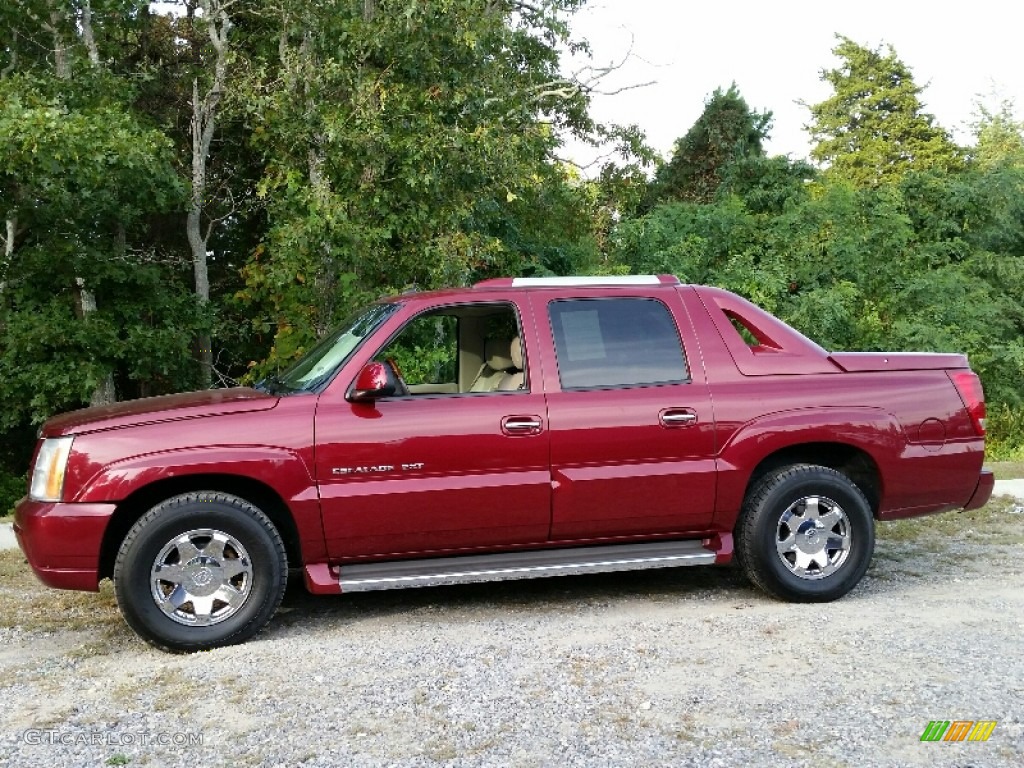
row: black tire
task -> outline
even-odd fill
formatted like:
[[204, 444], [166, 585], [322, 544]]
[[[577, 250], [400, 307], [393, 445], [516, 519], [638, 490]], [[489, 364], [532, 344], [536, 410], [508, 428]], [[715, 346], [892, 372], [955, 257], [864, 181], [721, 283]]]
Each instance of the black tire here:
[[827, 602], [842, 597], [857, 585], [867, 570], [874, 550], [874, 521], [870, 505], [862, 492], [848, 477], [833, 469], [815, 465], [793, 465], [776, 470], [758, 481], [748, 493], [735, 529], [737, 559], [751, 583], [772, 595], [793, 602]]
[[115, 563], [113, 580], [118, 604], [128, 625], [145, 640], [158, 648], [175, 652], [191, 652], [244, 642], [261, 630], [271, 619], [283, 597], [288, 574], [285, 547], [274, 525], [259, 509], [243, 499], [223, 493], [194, 492], [167, 499], [148, 511], [133, 526], [121, 544]]

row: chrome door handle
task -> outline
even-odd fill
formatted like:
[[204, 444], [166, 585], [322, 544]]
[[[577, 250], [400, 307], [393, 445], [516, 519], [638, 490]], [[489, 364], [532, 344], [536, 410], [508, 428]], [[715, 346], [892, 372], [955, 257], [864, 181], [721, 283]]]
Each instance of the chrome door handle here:
[[665, 426], [689, 426], [697, 423], [698, 419], [697, 415], [693, 412], [681, 410], [670, 410], [660, 413], [660, 422]]
[[508, 419], [505, 423], [506, 428], [511, 429], [538, 429], [542, 426], [540, 420], [528, 419]]
[[510, 433], [519, 434], [534, 434], [539, 432], [543, 426], [541, 421], [538, 417], [528, 416], [510, 416], [502, 419], [501, 423], [502, 429], [506, 434]]

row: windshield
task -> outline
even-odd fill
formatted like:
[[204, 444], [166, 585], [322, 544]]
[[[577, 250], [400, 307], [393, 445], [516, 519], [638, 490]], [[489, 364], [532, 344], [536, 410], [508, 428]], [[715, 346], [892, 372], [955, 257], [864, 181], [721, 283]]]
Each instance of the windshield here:
[[283, 373], [263, 380], [258, 386], [272, 393], [306, 392], [315, 391], [330, 379], [339, 366], [343, 364], [367, 336], [376, 330], [398, 307], [397, 303], [375, 304], [354, 314], [336, 331], [319, 343]]

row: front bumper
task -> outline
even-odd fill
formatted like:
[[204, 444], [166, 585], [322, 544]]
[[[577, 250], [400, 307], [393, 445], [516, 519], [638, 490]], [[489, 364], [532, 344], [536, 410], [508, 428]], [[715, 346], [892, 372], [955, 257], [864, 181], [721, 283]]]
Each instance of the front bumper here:
[[977, 509], [985, 505], [989, 500], [993, 492], [995, 480], [993, 471], [982, 469], [978, 484], [972, 496], [963, 509], [968, 510]]
[[36, 576], [45, 584], [54, 588], [94, 591], [98, 591], [100, 557], [103, 535], [115, 508], [115, 504], [35, 502], [25, 496], [16, 506], [13, 528], [19, 544]]

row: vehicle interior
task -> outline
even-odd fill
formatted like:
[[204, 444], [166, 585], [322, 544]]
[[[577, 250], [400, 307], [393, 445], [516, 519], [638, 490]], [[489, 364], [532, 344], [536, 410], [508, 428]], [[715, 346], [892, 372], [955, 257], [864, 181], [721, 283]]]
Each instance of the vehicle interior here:
[[392, 364], [404, 383], [410, 395], [431, 395], [519, 391], [528, 388], [518, 320], [514, 307], [504, 303], [489, 303], [451, 306], [421, 314], [411, 320], [375, 356], [375, 360]]

